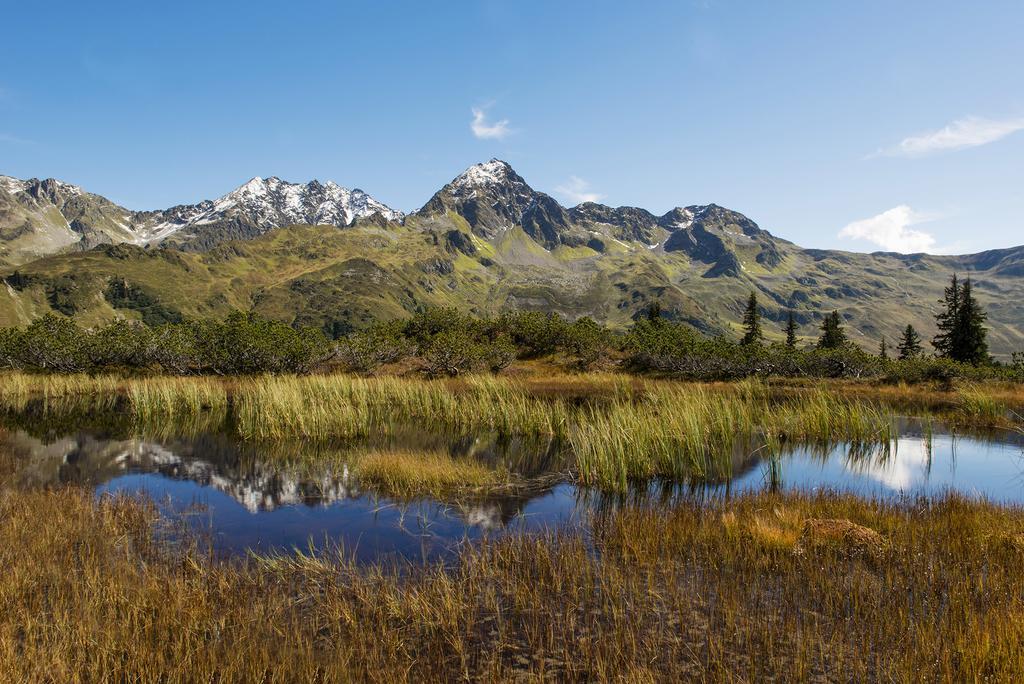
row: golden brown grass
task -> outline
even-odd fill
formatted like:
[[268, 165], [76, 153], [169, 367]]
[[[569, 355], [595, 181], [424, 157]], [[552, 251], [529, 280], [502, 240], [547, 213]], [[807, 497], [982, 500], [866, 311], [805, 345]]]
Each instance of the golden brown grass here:
[[754, 382], [732, 384], [728, 390], [688, 384], [663, 383], [651, 386], [638, 398], [590, 408], [582, 419], [574, 421], [568, 435], [575, 461], [575, 471], [581, 483], [625, 492], [630, 481], [661, 477], [673, 479], [718, 479], [730, 477], [734, 451], [760, 447], [776, 451], [783, 442], [806, 441], [826, 442], [843, 440], [862, 445], [887, 445], [895, 436], [893, 414], [871, 402], [854, 401], [819, 390], [803, 393], [785, 401], [772, 401], [765, 385]]
[[1003, 385], [962, 385], [937, 402], [926, 387], [915, 402], [910, 389], [860, 385], [844, 381], [776, 384], [756, 380], [708, 384], [642, 379], [614, 374], [514, 378], [481, 376], [442, 381], [392, 377], [366, 378], [342, 375], [229, 378], [169, 378], [122, 379], [111, 377], [5, 375], [0, 404], [19, 411], [37, 398], [45, 411], [72, 404], [80, 410], [100, 411], [122, 402], [142, 431], [166, 433], [168, 429], [199, 432], [227, 422], [244, 439], [264, 441], [299, 439], [326, 442], [387, 434], [398, 426], [416, 425], [427, 431], [495, 431], [503, 434], [563, 438], [572, 446], [567, 468], [583, 483], [622, 491], [630, 480], [659, 476], [675, 479], [728, 477], [736, 449], [777, 449], [786, 442], [851, 443], [864, 446], [888, 445], [894, 437], [894, 418], [907, 413], [934, 416], [955, 426], [1020, 427], [1021, 417], [1012, 410], [1012, 391]]
[[[1024, 512], [954, 498], [923, 505], [881, 504], [844, 496], [749, 496], [704, 507], [684, 502], [666, 510], [618, 510], [593, 521], [593, 550], [580, 537], [552, 535], [491, 541], [467, 550], [458, 566], [409, 568], [357, 567], [342, 556], [257, 558], [239, 565], [214, 561], [188, 548], [168, 549], [152, 539], [153, 509], [125, 500], [104, 500], [75, 490], [3, 492], [0, 503], [0, 679], [7, 681], [510, 681], [550, 679], [565, 681], [1019, 681], [1024, 674], [1024, 586], [1019, 580]], [[855, 553], [842, 535], [795, 553], [810, 519], [853, 523], [882, 540], [874, 553]]]
[[388, 451], [368, 451], [354, 454], [352, 458], [353, 473], [362, 487], [369, 488], [391, 497], [406, 498], [428, 496], [443, 498], [476, 493], [510, 483], [508, 474], [485, 466], [480, 462], [468, 459], [456, 459], [441, 451], [425, 451], [392, 450]]

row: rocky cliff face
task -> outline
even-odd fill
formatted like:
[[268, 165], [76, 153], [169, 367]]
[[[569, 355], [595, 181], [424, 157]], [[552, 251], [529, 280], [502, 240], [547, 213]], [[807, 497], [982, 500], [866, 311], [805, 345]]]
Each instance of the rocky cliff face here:
[[473, 165], [438, 191], [416, 214], [427, 217], [452, 213], [464, 218], [474, 233], [487, 239], [494, 239], [514, 227], [520, 226], [535, 240], [549, 249], [561, 243], [569, 231], [570, 221], [566, 210], [553, 198], [532, 188], [504, 161], [493, 159], [488, 162]]

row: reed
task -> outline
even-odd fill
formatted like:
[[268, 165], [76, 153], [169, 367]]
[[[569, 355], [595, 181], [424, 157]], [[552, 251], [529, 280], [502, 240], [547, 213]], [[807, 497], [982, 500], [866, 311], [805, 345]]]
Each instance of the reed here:
[[130, 381], [126, 386], [126, 393], [135, 416], [142, 422], [194, 415], [206, 412], [225, 413], [228, 406], [229, 394], [229, 385], [222, 380], [205, 377], [188, 378], [174, 377], [157, 377]]
[[956, 417], [956, 421], [971, 425], [991, 427], [1004, 426], [1016, 417], [1004, 400], [990, 393], [984, 388], [976, 384], [970, 384], [958, 388], [956, 394], [958, 409]]
[[18, 372], [8, 372], [0, 375], [0, 407], [18, 411], [23, 410], [33, 402], [48, 411], [67, 410], [74, 407], [99, 410], [108, 409], [115, 405], [116, 401], [124, 386], [124, 380], [112, 375], [92, 376], [82, 374], [64, 375], [34, 375]]
[[417, 423], [426, 429], [451, 428], [495, 429], [511, 434], [559, 434], [569, 419], [569, 408], [563, 400], [541, 400], [532, 396], [517, 382], [484, 376], [471, 378], [456, 386], [441, 382], [395, 378], [369, 379], [340, 375], [307, 378], [268, 376], [242, 381], [233, 395], [236, 406], [237, 429], [244, 438], [271, 439], [292, 436], [314, 439], [355, 438], [400, 423]]
[[[905, 390], [878, 388], [877, 396], [847, 382], [779, 385], [757, 380], [708, 384], [642, 379], [614, 374], [514, 378], [485, 375], [444, 382], [394, 377], [365, 378], [346, 375], [296, 376], [281, 375], [240, 378], [119, 378], [112, 376], [33, 376], [13, 372], [3, 376], [0, 406], [18, 412], [29, 406], [44, 413], [71, 409], [99, 412], [125, 405], [140, 432], [163, 434], [174, 430], [191, 433], [226, 425], [244, 439], [263, 442], [299, 439], [306, 443], [329, 443], [384, 436], [411, 425], [426, 433], [483, 431], [543, 438], [568, 443], [567, 468], [581, 483], [621, 492], [631, 480], [660, 477], [676, 480], [728, 478], [737, 460], [760, 448], [776, 453], [785, 443], [851, 443], [855, 449], [886, 446], [894, 442], [894, 416], [907, 413]], [[961, 387], [939, 403], [910, 407], [916, 415], [935, 416], [956, 426], [1021, 426], [1009, 408], [1006, 387], [975, 384]]]
[[[0, 501], [0, 676], [5, 681], [541, 681], [1020, 681], [1024, 674], [1024, 596], [1019, 579], [1024, 512], [953, 498], [918, 505], [867, 501], [845, 496], [751, 495], [705, 505], [683, 502], [668, 509], [618, 509], [594, 519], [588, 538], [557, 533], [496, 539], [467, 547], [456, 566], [357, 566], [346, 553], [257, 557], [241, 563], [219, 563], [191, 545], [168, 547], [153, 537], [153, 509], [125, 499], [95, 499], [88, 491], [5, 492]], [[816, 538], [811, 531], [849, 528], [850, 535]]]
[[728, 392], [695, 385], [662, 384], [651, 388], [639, 402], [618, 402], [608, 410], [592, 409], [569, 431], [568, 440], [576, 457], [577, 477], [582, 484], [623, 491], [630, 481], [659, 477], [674, 479], [717, 479], [730, 477], [736, 452], [748, 453], [759, 444], [775, 451], [785, 442], [824, 442], [847, 441], [861, 445], [889, 444], [895, 434], [892, 414], [867, 402], [846, 400], [819, 389], [782, 402], [771, 401], [764, 387], [747, 382]]

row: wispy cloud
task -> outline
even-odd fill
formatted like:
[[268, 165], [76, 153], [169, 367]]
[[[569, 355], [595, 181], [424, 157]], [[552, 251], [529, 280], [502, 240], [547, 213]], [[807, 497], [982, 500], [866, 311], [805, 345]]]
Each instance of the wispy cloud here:
[[10, 134], [0, 132], [0, 143], [23, 145], [33, 144], [33, 141]]
[[487, 120], [487, 114], [486, 107], [473, 107], [472, 110], [473, 117], [470, 126], [474, 136], [479, 139], [503, 139], [512, 132], [507, 119], [502, 119], [492, 123]]
[[936, 240], [932, 234], [910, 227], [937, 219], [938, 215], [918, 212], [905, 205], [900, 205], [872, 217], [850, 223], [839, 232], [839, 237], [844, 238], [865, 240], [881, 247], [886, 251], [909, 253], [933, 251]]
[[881, 150], [870, 156], [894, 156], [917, 157], [940, 151], [957, 150], [985, 145], [999, 140], [1011, 134], [1024, 129], [1024, 117], [996, 120], [972, 116], [957, 120], [940, 129], [905, 138], [895, 146]]
[[588, 202], [596, 202], [602, 199], [603, 195], [591, 191], [590, 184], [583, 179], [573, 175], [564, 183], [555, 188], [556, 193], [566, 198], [571, 202], [577, 204]]

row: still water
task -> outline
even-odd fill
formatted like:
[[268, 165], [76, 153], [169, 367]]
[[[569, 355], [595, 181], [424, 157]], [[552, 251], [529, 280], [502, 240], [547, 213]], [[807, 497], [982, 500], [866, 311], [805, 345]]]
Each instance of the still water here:
[[426, 498], [401, 502], [363, 490], [344, 465], [320, 473], [276, 466], [275, 450], [295, 451], [315, 447], [299, 444], [259, 446], [219, 434], [187, 438], [119, 438], [87, 431], [41, 436], [17, 429], [0, 433], [0, 452], [14, 458], [16, 486], [48, 486], [70, 483], [91, 486], [98, 495], [119, 493], [148, 496], [169, 519], [186, 525], [219, 554], [234, 555], [341, 547], [345, 553], [362, 562], [396, 559], [414, 560], [444, 558], [457, 554], [460, 545], [488, 536], [581, 525], [595, 509], [624, 504], [655, 505], [680, 497], [717, 497], [770, 487], [806, 490], [826, 488], [876, 497], [938, 495], [949, 491], [1015, 505], [1024, 504], [1024, 436], [1010, 432], [995, 433], [985, 439], [926, 433], [908, 423], [892, 447], [863, 453], [843, 444], [826, 448], [792, 448], [770, 461], [745, 453], [735, 455], [729, 480], [678, 485], [654, 483], [622, 499], [575, 487], [552, 475], [554, 446], [497, 441], [485, 436], [466, 436], [447, 442], [451, 454], [493, 461], [518, 451], [515, 460], [528, 485], [513, 492], [453, 502]]

